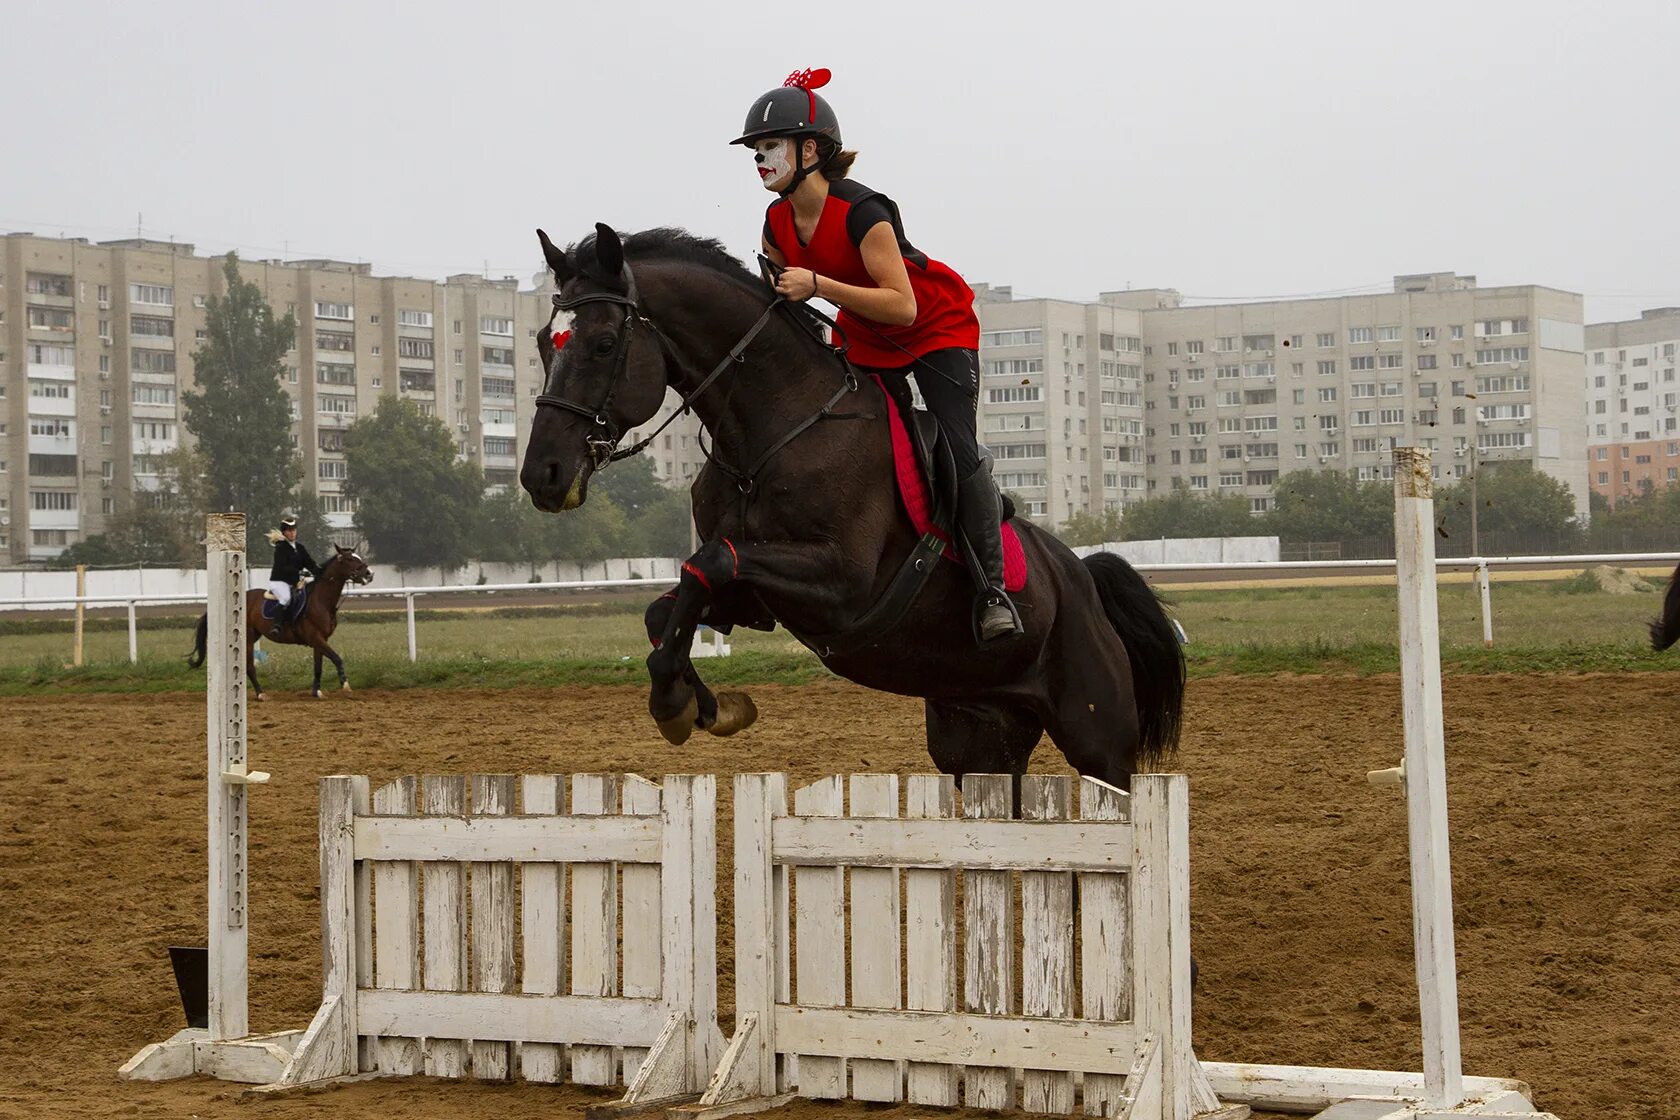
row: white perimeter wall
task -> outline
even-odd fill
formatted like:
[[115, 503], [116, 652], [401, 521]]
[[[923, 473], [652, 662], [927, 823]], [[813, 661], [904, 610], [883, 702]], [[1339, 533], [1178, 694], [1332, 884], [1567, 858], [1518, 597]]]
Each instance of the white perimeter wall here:
[[1197, 563], [1253, 564], [1280, 561], [1280, 538], [1273, 536], [1197, 538], [1163, 539], [1105, 543], [1100, 545], [1075, 547], [1073, 551], [1082, 557], [1099, 552], [1115, 553], [1133, 564], [1163, 565]]

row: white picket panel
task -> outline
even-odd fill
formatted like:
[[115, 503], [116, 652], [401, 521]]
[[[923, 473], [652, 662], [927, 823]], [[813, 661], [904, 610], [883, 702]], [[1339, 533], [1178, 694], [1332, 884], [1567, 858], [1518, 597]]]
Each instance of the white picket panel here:
[[565, 1078], [592, 1085], [627, 1084], [625, 1108], [700, 1093], [723, 1045], [716, 1021], [715, 898], [715, 779], [708, 776], [667, 777], [660, 785], [635, 776], [573, 775], [570, 812], [562, 804], [567, 779], [557, 775], [400, 779], [378, 789], [370, 807], [366, 778], [328, 778], [321, 781], [325, 998], [278, 1083], [292, 1085], [373, 1073], [555, 1082]]
[[[795, 1094], [809, 1097], [1105, 1116], [1135, 1120], [1186, 1120], [1218, 1109], [1188, 1047], [1187, 781], [1178, 775], [1137, 776], [1137, 798], [1090, 780], [1082, 781], [1077, 818], [1069, 777], [1026, 777], [1020, 785], [1021, 819], [1014, 818], [1016, 787], [1009, 775], [966, 775], [959, 812], [951, 778], [922, 775], [903, 780], [886, 774], [824, 779], [795, 791], [789, 815], [782, 775], [739, 775], [735, 783], [737, 1030], [700, 1103], [678, 1111], [689, 1120], [711, 1120], [775, 1106]], [[777, 873], [792, 873], [792, 936], [780, 920], [786, 897]], [[1132, 986], [1145, 952], [1155, 974], [1134, 1000]], [[790, 993], [783, 980], [790, 952], [794, 984]]]

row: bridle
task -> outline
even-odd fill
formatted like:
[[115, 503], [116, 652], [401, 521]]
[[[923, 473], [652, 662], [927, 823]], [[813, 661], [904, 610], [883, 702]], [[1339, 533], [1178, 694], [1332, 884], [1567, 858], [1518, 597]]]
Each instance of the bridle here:
[[[743, 362], [746, 350], [767, 325], [778, 308], [789, 301], [777, 294], [752, 326], [693, 390], [683, 396], [681, 405], [647, 436], [626, 449], [617, 447], [624, 435], [611, 413], [611, 405], [625, 374], [634, 329], [639, 323], [651, 331], [663, 357], [681, 362], [663, 331], [641, 310], [635, 277], [626, 263], [620, 272], [625, 288], [624, 294], [606, 290], [552, 296], [555, 310], [572, 310], [591, 303], [606, 303], [624, 307], [625, 313], [618, 336], [616, 365], [604, 396], [594, 408], [559, 396], [560, 364], [546, 378], [544, 392], [536, 398], [536, 405], [557, 408], [588, 419], [594, 425], [585, 439], [595, 470], [640, 453], [679, 417], [692, 411], [695, 402], [733, 365]], [[835, 415], [831, 409], [846, 394], [857, 390], [859, 383], [855, 372], [841, 351], [840, 356], [845, 372], [842, 385], [821, 408], [775, 443], [744, 471], [728, 466], [702, 444], [701, 448], [710, 463], [732, 477], [744, 497], [754, 492], [756, 477], [776, 454], [818, 421]]]

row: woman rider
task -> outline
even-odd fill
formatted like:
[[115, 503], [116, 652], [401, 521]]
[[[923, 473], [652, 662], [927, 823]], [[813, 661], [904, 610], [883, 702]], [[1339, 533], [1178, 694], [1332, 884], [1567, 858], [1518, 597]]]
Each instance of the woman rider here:
[[280, 610], [268, 632], [270, 639], [279, 640], [283, 626], [292, 620], [290, 606], [295, 587], [300, 583], [302, 575], [306, 570], [318, 579], [323, 571], [298, 539], [298, 523], [296, 517], [288, 515], [281, 519], [278, 531], [271, 531], [266, 535], [275, 549], [267, 588], [280, 605]]
[[837, 116], [816, 90], [829, 81], [828, 70], [794, 72], [783, 86], [760, 96], [749, 111], [742, 136], [731, 142], [753, 148], [763, 187], [779, 196], [768, 208], [762, 236], [764, 254], [784, 269], [775, 284], [779, 295], [801, 302], [818, 296], [841, 308], [837, 320], [847, 340], [851, 361], [862, 370], [887, 376], [915, 376], [922, 398], [953, 453], [958, 474], [958, 524], [979, 560], [977, 614], [980, 639], [987, 642], [1021, 633], [1017, 616], [1004, 591], [999, 495], [981, 457], [976, 432], [979, 327], [970, 286], [950, 267], [925, 255], [908, 242], [895, 202], [847, 177], [857, 153], [842, 149]]

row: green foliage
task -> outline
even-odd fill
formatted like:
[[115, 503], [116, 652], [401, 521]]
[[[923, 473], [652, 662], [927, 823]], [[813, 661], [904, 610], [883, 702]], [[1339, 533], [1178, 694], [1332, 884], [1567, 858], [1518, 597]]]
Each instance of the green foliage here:
[[1671, 485], [1647, 494], [1622, 499], [1613, 509], [1596, 492], [1589, 537], [1595, 544], [1620, 549], [1625, 538], [1631, 536], [1635, 539], [1648, 541], [1644, 548], [1670, 548], [1680, 545], [1680, 485]]
[[204, 509], [202, 457], [186, 449], [178, 449], [159, 455], [159, 488], [150, 492], [137, 490], [119, 498], [119, 508], [107, 523], [106, 532], [89, 537], [71, 546], [51, 563], [51, 567], [69, 569], [81, 564], [103, 567], [142, 566], [192, 568], [202, 566], [204, 555], [201, 542]]
[[1057, 534], [1069, 546], [1095, 545], [1122, 539], [1122, 518], [1118, 511], [1105, 510], [1102, 514], [1092, 514], [1080, 510], [1063, 523]]
[[292, 315], [277, 319], [258, 286], [241, 278], [235, 253], [225, 258], [226, 295], [206, 297], [205, 338], [193, 353], [195, 387], [181, 392], [184, 425], [195, 437], [202, 466], [202, 509], [244, 511], [249, 519], [248, 546], [255, 551], [283, 512], [303, 505], [299, 495], [300, 457], [290, 448], [290, 401], [281, 384], [285, 357], [293, 344], [296, 326]]
[[1253, 535], [1265, 531], [1249, 511], [1247, 499], [1240, 497], [1204, 497], [1184, 489], [1175, 489], [1164, 495], [1127, 506], [1122, 519], [1120, 540], [1139, 540], [1166, 537], [1209, 537]]
[[440, 420], [423, 414], [412, 401], [386, 396], [372, 414], [356, 421], [345, 433], [344, 445], [347, 467], [345, 493], [356, 500], [355, 527], [377, 559], [401, 567], [429, 565], [455, 567], [473, 558], [479, 544], [476, 533], [484, 479], [476, 464], [457, 460], [454, 440]]
[[1274, 492], [1274, 506], [1256, 530], [1291, 541], [1324, 541], [1388, 535], [1392, 530], [1394, 499], [1391, 485], [1358, 482], [1341, 470], [1295, 471], [1280, 477]]
[[[1474, 488], [1475, 501], [1479, 502], [1479, 531], [1566, 535], [1578, 533], [1573, 495], [1566, 484], [1521, 462], [1480, 465]], [[1435, 500], [1437, 521], [1448, 535], [1469, 539], [1472, 482], [1468, 479], [1438, 488]]]
[[686, 556], [690, 554], [691, 501], [688, 489], [668, 486], [659, 480], [650, 457], [637, 456], [622, 461], [592, 478], [585, 509], [606, 496], [623, 513], [627, 524], [627, 533], [619, 550], [609, 554], [623, 556]]

